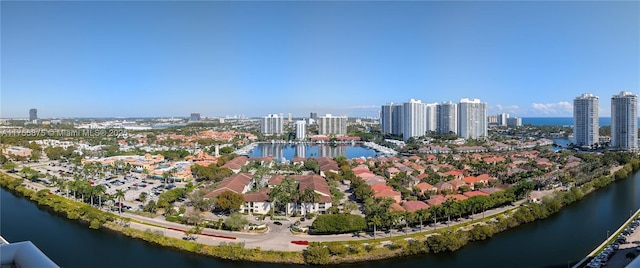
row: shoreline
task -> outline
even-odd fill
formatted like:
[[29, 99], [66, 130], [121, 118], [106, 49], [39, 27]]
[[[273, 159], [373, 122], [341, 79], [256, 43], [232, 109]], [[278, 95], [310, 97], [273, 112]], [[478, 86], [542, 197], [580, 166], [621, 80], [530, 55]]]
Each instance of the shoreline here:
[[[147, 223], [140, 223], [129, 218], [132, 223], [148, 225], [147, 231], [119, 225], [116, 221], [123, 220], [123, 216], [100, 210], [87, 204], [68, 199], [61, 196], [48, 194], [48, 190], [34, 191], [23, 186], [24, 180], [2, 173], [0, 183], [3, 188], [19, 196], [25, 197], [39, 206], [73, 220], [79, 220], [88, 224], [90, 228], [96, 229], [100, 227], [151, 243], [172, 248], [177, 250], [224, 259], [257, 262], [288, 264], [338, 264], [355, 263], [429, 253], [434, 253], [457, 250], [470, 242], [488, 239], [494, 234], [537, 220], [545, 218], [561, 210], [561, 208], [582, 198], [577, 198], [571, 202], [554, 205], [531, 203], [525, 203], [489, 217], [477, 219], [467, 223], [461, 223], [436, 230], [426, 230], [418, 233], [402, 235], [386, 238], [344, 241], [310, 242], [307, 250], [293, 251], [264, 250], [259, 248], [245, 248], [243, 242], [224, 242], [219, 245], [208, 245], [196, 242], [183, 240], [152, 232], [154, 225]], [[584, 196], [602, 187], [595, 187], [587, 182], [567, 192], [553, 192], [551, 199], [560, 201], [566, 195], [573, 193], [575, 189]], [[456, 239], [457, 245], [438, 250], [436, 243], [443, 238]], [[616, 180], [616, 172], [602, 178], [595, 179], [607, 186]], [[74, 208], [90, 211], [85, 214], [79, 215], [72, 213]], [[531, 215], [529, 210], [544, 209], [540, 214]], [[627, 164], [634, 174], [637, 170], [631, 162]], [[321, 253], [322, 259], [314, 259], [314, 253]], [[527, 206], [531, 209], [519, 209]], [[166, 227], [154, 226], [166, 230]]]

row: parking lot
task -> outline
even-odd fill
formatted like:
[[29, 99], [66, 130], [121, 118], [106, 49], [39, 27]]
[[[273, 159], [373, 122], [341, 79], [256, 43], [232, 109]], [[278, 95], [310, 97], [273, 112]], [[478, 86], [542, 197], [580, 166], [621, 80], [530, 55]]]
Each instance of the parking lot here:
[[[51, 181], [47, 178], [55, 176], [66, 181], [72, 181], [74, 176], [79, 176], [86, 177], [91, 185], [104, 185], [106, 189], [105, 195], [114, 195], [118, 189], [125, 191], [125, 196], [123, 204], [124, 209], [139, 210], [143, 204], [138, 198], [143, 191], [147, 193], [146, 201], [153, 200], [157, 201], [157, 197], [163, 192], [167, 190], [181, 185], [170, 183], [165, 184], [162, 180], [158, 179], [146, 178], [145, 174], [133, 172], [118, 172], [108, 169], [98, 174], [88, 174], [82, 173], [82, 167], [69, 163], [61, 163], [58, 161], [40, 161], [42, 162], [28, 164], [26, 165], [42, 174], [49, 175], [42, 179], [45, 184]], [[109, 201], [105, 201], [104, 205], [114, 205]], [[56, 194], [64, 195], [66, 193], [56, 192]]]
[[640, 255], [640, 234], [637, 230], [640, 225], [640, 215], [635, 220], [631, 222], [629, 227], [625, 228], [612, 244], [608, 245], [604, 250], [589, 262], [586, 266], [591, 268], [610, 267], [624, 267], [632, 261], [635, 257], [631, 257]]

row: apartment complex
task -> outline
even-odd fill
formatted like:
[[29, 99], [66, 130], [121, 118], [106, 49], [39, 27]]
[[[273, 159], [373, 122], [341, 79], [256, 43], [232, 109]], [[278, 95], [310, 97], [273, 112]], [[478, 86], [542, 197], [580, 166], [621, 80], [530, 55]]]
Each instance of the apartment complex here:
[[574, 99], [574, 108], [573, 112], [574, 130], [573, 132], [576, 146], [590, 146], [599, 142], [599, 122], [598, 101], [598, 97], [591, 94], [583, 94]]
[[283, 116], [279, 116], [278, 114], [270, 114], [262, 118], [261, 123], [261, 133], [264, 135], [278, 135], [283, 133]]
[[[464, 138], [479, 138], [487, 135], [487, 111], [486, 104], [477, 99], [462, 99], [460, 105], [449, 101], [440, 103], [423, 103], [419, 100], [411, 99], [408, 102], [401, 104], [390, 103], [382, 106], [380, 123], [384, 134], [402, 135], [405, 141], [412, 137], [419, 137], [424, 135], [428, 132], [451, 133], [457, 134]], [[465, 128], [461, 133], [460, 128]]]
[[486, 137], [488, 133], [487, 122], [487, 108], [486, 103], [481, 102], [479, 99], [472, 99], [462, 98], [458, 106], [458, 112], [459, 116], [458, 125], [458, 135], [463, 138], [468, 139], [477, 139], [481, 137]]
[[33, 108], [29, 110], [29, 120], [32, 121], [37, 120], [38, 118], [37, 113], [37, 109]]
[[189, 121], [194, 122], [200, 121], [201, 120], [201, 116], [200, 113], [192, 113], [191, 112]]
[[334, 116], [330, 114], [325, 114], [327, 115], [318, 117], [318, 130], [320, 135], [326, 135], [347, 136], [347, 116]]
[[630, 92], [621, 92], [620, 94], [614, 95], [611, 99], [611, 147], [627, 150], [633, 150], [637, 149], [638, 131], [638, 96]]
[[426, 131], [426, 118], [425, 114], [426, 112], [424, 104], [419, 100], [410, 99], [409, 102], [403, 104], [403, 140], [407, 140], [411, 137], [417, 137], [425, 135]]
[[381, 122], [380, 122], [382, 129], [382, 133], [385, 134], [402, 135], [403, 129], [403, 104], [391, 103], [382, 106], [381, 115]]
[[296, 121], [296, 139], [299, 140], [305, 140], [306, 138], [306, 122], [303, 120], [298, 120], [300, 121]]
[[438, 115], [437, 116], [438, 120], [437, 121], [437, 133], [457, 133], [458, 118], [457, 113], [457, 104], [450, 101], [445, 101], [438, 105], [437, 110]]

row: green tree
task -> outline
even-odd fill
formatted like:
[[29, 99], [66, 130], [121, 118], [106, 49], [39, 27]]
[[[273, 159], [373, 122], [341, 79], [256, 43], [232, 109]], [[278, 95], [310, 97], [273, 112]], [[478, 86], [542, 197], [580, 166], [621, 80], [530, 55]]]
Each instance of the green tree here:
[[248, 220], [243, 217], [243, 215], [237, 212], [233, 212], [228, 218], [224, 220], [224, 226], [228, 229], [233, 231], [237, 231], [242, 229], [245, 225], [249, 223]]
[[11, 161], [8, 161], [3, 164], [2, 165], [2, 169], [6, 170], [11, 171], [15, 170], [18, 166], [17, 164]]
[[308, 213], [309, 209], [309, 206], [320, 201], [321, 195], [316, 192], [312, 189], [310, 188], [306, 188], [300, 196], [300, 201], [305, 207], [304, 211], [303, 215], [304, 214]]
[[344, 214], [325, 214], [323, 215], [319, 215], [314, 221], [311, 227], [312, 233], [321, 234], [332, 234], [349, 233], [362, 231], [366, 229], [367, 225], [366, 221], [363, 217], [358, 215]]
[[122, 206], [123, 206], [122, 202], [123, 202], [125, 198], [125, 194], [126, 190], [118, 189], [117, 189], [114, 195], [114, 196], [119, 203], [118, 208], [119, 208], [119, 212], [121, 215], [122, 211]]
[[245, 202], [244, 197], [242, 194], [236, 193], [229, 191], [224, 191], [217, 197], [217, 201], [216, 203], [218, 208], [224, 211], [230, 212], [239, 210], [240, 208], [244, 203]]
[[343, 211], [345, 214], [349, 214], [353, 211], [354, 211], [358, 209], [358, 205], [354, 202], [350, 201], [346, 201], [343, 205]]
[[154, 213], [157, 211], [158, 207], [155, 201], [153, 200], [149, 200], [149, 201], [145, 207], [144, 206], [144, 211]]
[[145, 204], [148, 197], [148, 193], [146, 192], [141, 192], [139, 195], [140, 202], [144, 204], [144, 202]]
[[303, 253], [303, 255], [307, 264], [320, 265], [329, 264], [330, 254], [329, 249], [324, 246], [318, 242], [311, 242], [308, 247]]

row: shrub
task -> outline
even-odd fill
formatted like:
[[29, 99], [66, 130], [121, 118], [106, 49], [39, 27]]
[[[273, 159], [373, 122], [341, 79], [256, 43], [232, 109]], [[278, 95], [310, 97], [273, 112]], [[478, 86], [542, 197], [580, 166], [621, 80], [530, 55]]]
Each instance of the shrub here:
[[330, 254], [329, 249], [325, 247], [321, 244], [317, 242], [312, 242], [308, 247], [303, 253], [304, 258], [306, 263], [311, 264], [319, 265], [328, 264], [330, 258]]
[[364, 217], [358, 215], [344, 214], [328, 214], [324, 215], [319, 215], [313, 223], [311, 227], [312, 232], [316, 234], [335, 234], [357, 232], [361, 231], [366, 229], [366, 222]]

